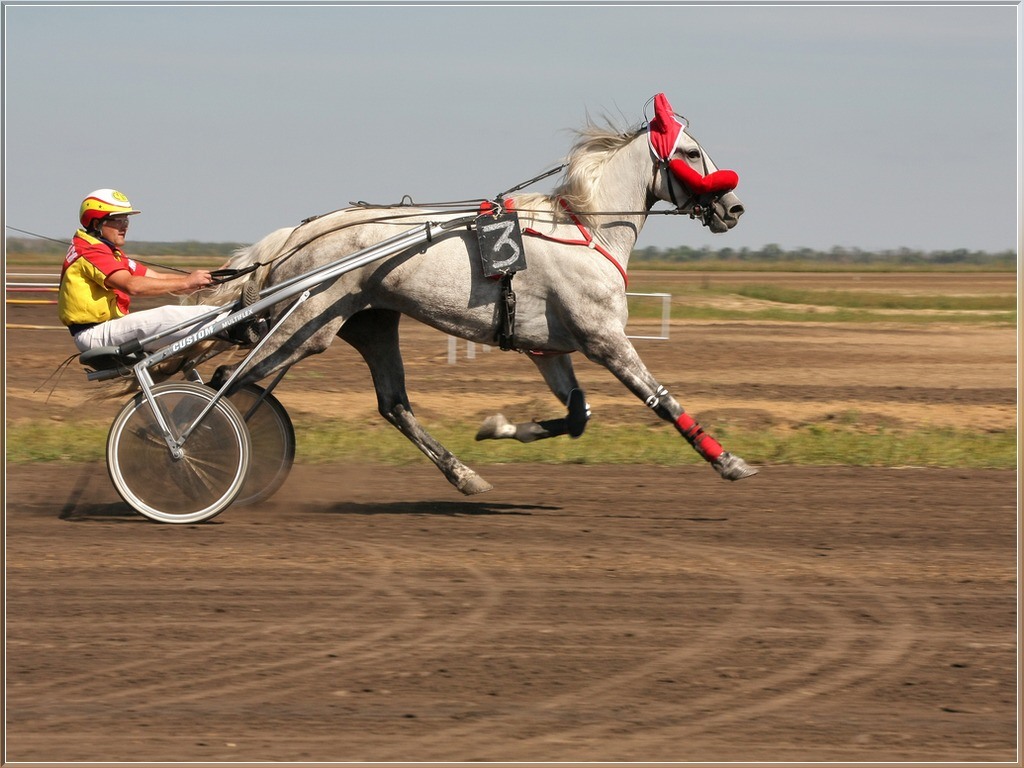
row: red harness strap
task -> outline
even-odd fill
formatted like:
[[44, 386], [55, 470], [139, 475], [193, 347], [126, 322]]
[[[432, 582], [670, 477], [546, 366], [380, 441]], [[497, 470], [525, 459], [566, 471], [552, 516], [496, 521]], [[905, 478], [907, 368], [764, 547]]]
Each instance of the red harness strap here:
[[[563, 198], [559, 198], [559, 203], [568, 214], [583, 236], [583, 240], [573, 240], [554, 237], [528, 227], [522, 230], [524, 234], [538, 237], [546, 240], [564, 244], [585, 246], [598, 252], [614, 265], [621, 275], [626, 287], [628, 287], [628, 277], [626, 272], [614, 256], [606, 249], [594, 240], [591, 234], [579, 219], [571, 210]], [[505, 203], [505, 208], [510, 211], [514, 209], [513, 201], [508, 199]]]
[[[577, 226], [584, 239], [580, 240], [569, 240], [550, 236], [528, 227], [522, 230], [523, 234], [539, 237], [546, 240], [572, 245], [584, 245], [591, 249], [596, 250], [614, 265], [622, 277], [624, 283], [628, 288], [628, 277], [626, 272], [610, 252], [595, 241], [590, 233], [578, 218], [570, 209], [564, 199], [559, 198], [559, 203]], [[530, 349], [525, 351], [530, 355], [539, 356], [549, 356], [569, 354], [568, 351], [558, 350]], [[494, 206], [488, 201], [484, 201], [480, 206], [481, 213], [486, 215], [493, 212]], [[502, 207], [509, 212], [515, 211], [514, 199], [507, 199], [502, 201]]]

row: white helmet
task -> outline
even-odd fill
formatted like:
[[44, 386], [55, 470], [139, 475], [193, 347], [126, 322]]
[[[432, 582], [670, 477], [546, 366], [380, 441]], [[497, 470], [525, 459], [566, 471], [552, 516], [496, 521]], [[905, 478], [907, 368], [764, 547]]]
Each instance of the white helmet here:
[[93, 191], [83, 200], [80, 209], [80, 222], [87, 231], [97, 221], [111, 215], [122, 214], [132, 215], [142, 212], [133, 208], [127, 196], [117, 190], [107, 188]]

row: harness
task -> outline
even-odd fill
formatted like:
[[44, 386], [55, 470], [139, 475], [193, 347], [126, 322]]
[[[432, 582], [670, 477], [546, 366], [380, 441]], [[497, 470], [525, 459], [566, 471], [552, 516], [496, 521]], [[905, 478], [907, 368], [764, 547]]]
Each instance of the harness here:
[[[515, 342], [516, 297], [512, 284], [516, 269], [508, 269], [495, 276], [500, 279], [500, 298], [497, 304], [497, 325], [494, 338], [502, 351], [518, 351]], [[566, 200], [560, 197], [558, 203], [580, 232], [582, 239], [571, 239], [556, 237], [539, 231], [531, 227], [523, 228], [522, 234], [562, 244], [584, 246], [599, 253], [615, 267], [623, 279], [624, 286], [628, 288], [628, 274], [612, 253], [594, 239], [590, 231], [572, 210]], [[480, 206], [481, 216], [494, 215], [504, 213], [514, 214], [516, 210], [514, 199], [504, 200], [499, 198], [497, 210], [491, 201], [484, 201]], [[538, 350], [529, 350], [530, 354], [539, 355], [564, 354], [558, 351]], [[525, 259], [521, 264], [525, 269]]]
[[[714, 201], [738, 186], [738, 175], [732, 170], [710, 170], [708, 155], [701, 149], [702, 172], [694, 169], [683, 159], [674, 156], [687, 127], [685, 119], [675, 114], [663, 93], [653, 97], [655, 115], [648, 125], [648, 138], [655, 161], [654, 174], [664, 172], [668, 195], [674, 207], [673, 211], [599, 212], [574, 212], [564, 197], [557, 197], [558, 204], [579, 231], [579, 239], [557, 237], [527, 226], [520, 234], [566, 245], [583, 246], [598, 253], [613, 265], [628, 289], [628, 275], [619, 260], [605, 247], [599, 243], [580, 217], [584, 215], [619, 215], [638, 213], [688, 214], [692, 218], [700, 217], [704, 226], [710, 226], [714, 215]], [[397, 222], [408, 217], [423, 217], [423, 208], [445, 208], [454, 213], [477, 213], [477, 220], [471, 219], [464, 225], [481, 236], [480, 218], [493, 215], [495, 226], [509, 225], [508, 221], [497, 223], [498, 217], [508, 214], [517, 219], [514, 201], [505, 196], [562, 170], [564, 164], [500, 194], [495, 200], [469, 200], [418, 206], [407, 196], [394, 205], [374, 205], [361, 201], [349, 204], [357, 208], [382, 210], [388, 212], [369, 221], [376, 222]], [[515, 350], [516, 297], [512, 284], [516, 270], [527, 268], [521, 247], [515, 247], [517, 258], [486, 275], [500, 280], [500, 298], [497, 303], [495, 339], [502, 350]], [[354, 222], [343, 221], [325, 231], [317, 232], [277, 254], [268, 263], [255, 262], [241, 269], [220, 269], [212, 272], [215, 282], [221, 283], [236, 279], [272, 263], [276, 266], [315, 240], [348, 227], [370, 223], [364, 219]], [[323, 214], [304, 219], [297, 229], [330, 214]], [[676, 184], [688, 193], [681, 203]], [[421, 209], [411, 213], [407, 212], [412, 206]], [[517, 220], [514, 233], [520, 235]], [[500, 243], [509, 243], [506, 236]]]
[[597, 242], [583, 223], [571, 209], [564, 198], [558, 198], [558, 203], [568, 215], [582, 235], [582, 239], [574, 240], [555, 237], [538, 231], [530, 227], [523, 230], [524, 234], [534, 236], [546, 240], [563, 244], [584, 246], [596, 251], [613, 264], [620, 274], [626, 287], [628, 287], [628, 276], [625, 270], [616, 258], [604, 247]]
[[512, 288], [512, 279], [515, 273], [510, 271], [500, 278], [501, 297], [497, 305], [498, 309], [498, 320], [495, 338], [501, 351], [509, 351], [516, 350], [515, 341], [516, 296]]
[[[707, 160], [702, 151], [703, 174], [693, 169], [682, 160], [659, 156], [655, 171], [664, 170], [667, 175], [668, 189], [674, 211], [644, 211], [645, 216], [655, 213], [675, 214], [688, 213], [692, 219], [700, 216], [706, 226], [713, 214], [712, 200], [737, 187], [738, 175], [732, 170], [717, 170], [709, 174]], [[495, 340], [502, 351], [519, 351], [515, 342], [515, 330], [517, 297], [511, 285], [516, 271], [513, 267], [493, 276], [499, 278], [501, 292], [496, 311], [497, 318]], [[616, 257], [595, 239], [592, 233], [563, 197], [558, 197], [558, 203], [581, 234], [581, 239], [560, 238], [526, 226], [521, 234], [565, 245], [583, 246], [598, 253], [614, 266], [622, 278], [624, 287], [628, 288], [628, 274]], [[431, 204], [424, 207], [448, 207], [454, 212], [475, 211], [480, 217], [517, 212], [514, 199], [505, 199], [505, 195], [561, 170], [561, 166], [500, 194], [494, 202], [489, 200]], [[364, 220], [342, 224], [301, 243], [274, 257], [271, 263], [294, 254], [314, 240], [347, 227], [368, 223]], [[266, 264], [256, 262], [242, 269], [222, 269], [212, 273], [218, 282], [226, 282], [243, 276]], [[700, 201], [685, 212], [677, 197], [673, 177], [685, 186]], [[352, 205], [365, 209], [374, 208], [388, 210], [425, 206], [416, 204], [410, 199], [403, 198], [400, 203], [393, 205], [374, 205], [361, 201]], [[415, 213], [385, 215], [372, 220], [376, 222], [395, 221], [412, 216], [423, 216], [421, 209]], [[528, 350], [533, 355], [564, 354], [553, 350]], [[640, 212], [605, 212], [591, 213], [587, 215], [621, 215]], [[307, 224], [329, 214], [306, 218], [299, 226]], [[464, 209], [460, 207], [471, 202], [478, 202], [477, 209]], [[678, 139], [673, 137], [672, 150]], [[521, 261], [520, 267], [525, 269], [525, 261]]]

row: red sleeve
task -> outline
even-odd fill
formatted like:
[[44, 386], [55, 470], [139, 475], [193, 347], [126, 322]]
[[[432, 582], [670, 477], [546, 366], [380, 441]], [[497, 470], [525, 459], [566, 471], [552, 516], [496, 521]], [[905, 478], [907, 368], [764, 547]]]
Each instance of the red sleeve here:
[[147, 271], [147, 267], [123, 255], [119, 258], [108, 248], [102, 245], [88, 245], [80, 255], [85, 258], [106, 276], [122, 270], [127, 270], [133, 275], [144, 276]]

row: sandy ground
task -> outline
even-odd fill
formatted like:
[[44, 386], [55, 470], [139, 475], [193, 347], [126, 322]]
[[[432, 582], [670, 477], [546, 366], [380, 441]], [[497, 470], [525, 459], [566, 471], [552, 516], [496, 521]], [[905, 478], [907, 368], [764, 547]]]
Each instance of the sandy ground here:
[[[705, 467], [515, 464], [476, 467], [496, 488], [483, 496], [460, 497], [424, 459], [405, 466], [298, 465], [275, 498], [254, 507], [232, 508], [203, 526], [162, 526], [145, 521], [119, 500], [101, 463], [6, 466], [6, 758], [21, 761], [1014, 761], [1016, 757], [1016, 472], [989, 470], [768, 466], [755, 478], [729, 485]], [[636, 343], [653, 371], [708, 428], [720, 421], [777, 428], [852, 411], [896, 424], [975, 425], [979, 430], [1012, 428], [1016, 418], [1015, 329], [986, 326], [862, 326], [674, 324], [670, 340]], [[429, 429], [431, 415], [484, 416], [501, 407], [511, 418], [553, 417], [560, 411], [525, 358], [493, 351], [449, 366], [444, 337], [417, 326], [408, 328], [406, 354], [413, 404]], [[78, 366], [36, 391], [73, 346], [64, 332], [21, 329], [7, 332], [7, 419], [66, 418], [67, 408], [88, 403], [94, 414], [114, 413], [120, 403], [96, 404]], [[293, 414], [373, 411], [368, 375], [353, 353], [339, 345], [292, 371], [277, 395]], [[579, 362], [596, 419], [650, 419], [651, 415], [606, 373]], [[28, 309], [7, 322], [53, 324], [43, 310]]]

